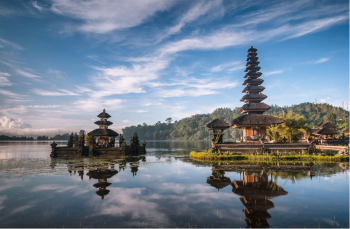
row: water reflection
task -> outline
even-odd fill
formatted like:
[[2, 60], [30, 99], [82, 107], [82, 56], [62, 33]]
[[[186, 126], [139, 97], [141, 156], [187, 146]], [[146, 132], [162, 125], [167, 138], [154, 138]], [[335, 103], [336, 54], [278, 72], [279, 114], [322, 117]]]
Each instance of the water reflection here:
[[[189, 158], [187, 153], [199, 147], [206, 147], [206, 142], [163, 142], [146, 143], [153, 150], [147, 151], [146, 157], [112, 158], [81, 158], [71, 159], [49, 158], [49, 145], [31, 148], [21, 144], [14, 148], [8, 147], [8, 159], [0, 159], [0, 227], [130, 227], [134, 228], [143, 227], [212, 227], [216, 228], [273, 227], [349, 227], [349, 196], [348, 163], [249, 163], [245, 162], [229, 163], [216, 163], [196, 161]], [[0, 156], [2, 152], [0, 143]], [[33, 157], [25, 157], [26, 154]]]
[[[271, 215], [267, 211], [275, 207], [271, 199], [288, 194], [281, 186], [277, 184], [279, 177], [285, 180], [290, 180], [295, 184], [295, 180], [310, 177], [311, 181], [314, 174], [312, 168], [314, 164], [312, 163], [286, 163], [282, 164], [278, 163], [256, 163], [238, 162], [236, 163], [212, 163], [212, 176], [207, 177], [207, 183], [219, 190], [231, 185], [232, 187], [232, 192], [240, 196], [240, 200], [244, 207], [243, 211], [246, 218], [245, 220], [248, 228], [268, 228], [270, 226], [267, 220], [271, 218]], [[240, 173], [239, 180], [234, 179], [232, 183], [230, 178], [225, 176], [225, 172], [235, 172]], [[346, 167], [346, 165], [341, 166]]]

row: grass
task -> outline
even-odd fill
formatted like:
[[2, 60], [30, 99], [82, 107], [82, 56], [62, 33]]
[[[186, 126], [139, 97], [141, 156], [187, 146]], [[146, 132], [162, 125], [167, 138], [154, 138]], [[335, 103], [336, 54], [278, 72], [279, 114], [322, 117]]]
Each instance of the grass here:
[[315, 153], [311, 154], [305, 153], [286, 152], [280, 153], [274, 153], [270, 154], [266, 153], [244, 154], [236, 154], [228, 152], [224, 153], [213, 153], [209, 150], [204, 150], [200, 151], [194, 151], [190, 152], [189, 156], [194, 159], [209, 161], [225, 161], [229, 160], [233, 161], [238, 160], [261, 161], [344, 161], [349, 162], [349, 156], [338, 156], [333, 153], [329, 152], [325, 153]]

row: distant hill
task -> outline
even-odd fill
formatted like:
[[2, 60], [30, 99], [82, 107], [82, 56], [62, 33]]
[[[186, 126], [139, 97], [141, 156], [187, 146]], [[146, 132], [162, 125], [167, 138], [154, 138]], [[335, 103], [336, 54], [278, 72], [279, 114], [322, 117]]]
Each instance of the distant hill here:
[[[219, 118], [229, 123], [235, 118], [241, 115], [238, 111], [239, 108], [219, 108], [210, 114], [197, 114], [180, 120], [173, 123], [163, 123], [159, 121], [153, 125], [148, 125], [145, 123], [134, 126], [127, 127], [123, 129], [124, 139], [129, 140], [133, 132], [137, 132], [139, 139], [146, 140], [209, 140], [210, 138], [211, 132], [205, 128], [205, 124], [206, 124], [216, 118]], [[272, 105], [270, 110], [264, 113], [277, 116], [280, 114], [291, 112], [302, 115], [309, 121], [308, 126], [310, 127], [319, 126], [326, 122], [336, 123], [340, 130], [345, 130], [349, 124], [349, 112], [341, 108], [324, 103], [320, 104], [308, 103], [302, 103], [298, 105], [280, 107], [276, 105]], [[238, 138], [238, 129], [230, 128], [225, 131], [225, 139], [229, 139]]]

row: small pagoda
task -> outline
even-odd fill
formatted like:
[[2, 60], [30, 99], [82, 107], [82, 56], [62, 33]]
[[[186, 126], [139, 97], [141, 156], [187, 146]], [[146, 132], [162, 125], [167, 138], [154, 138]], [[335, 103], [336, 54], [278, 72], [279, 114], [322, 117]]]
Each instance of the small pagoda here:
[[311, 136], [315, 136], [316, 139], [325, 139], [334, 138], [334, 134], [335, 135], [340, 133], [336, 130], [337, 127], [338, 126], [329, 122], [328, 122], [322, 125], [317, 128], [315, 128], [311, 129]]
[[105, 108], [102, 113], [101, 113], [96, 117], [100, 118], [100, 120], [95, 122], [95, 124], [99, 126], [99, 129], [92, 130], [88, 135], [93, 136], [95, 143], [97, 140], [97, 146], [100, 147], [114, 147], [115, 143], [115, 139], [119, 134], [111, 129], [108, 129], [108, 125], [109, 126], [113, 124], [112, 122], [107, 120], [107, 119], [111, 117], [108, 113], [107, 114]]
[[245, 87], [241, 93], [246, 93], [245, 94], [240, 101], [246, 103], [238, 111], [243, 114], [235, 119], [229, 125], [239, 129], [240, 141], [245, 142], [252, 142], [261, 141], [266, 139], [266, 127], [275, 124], [279, 124], [284, 122], [284, 120], [271, 115], [262, 114], [266, 111], [270, 109], [270, 106], [262, 102], [267, 96], [261, 92], [266, 88], [260, 85], [265, 81], [259, 77], [263, 74], [258, 70], [260, 70], [259, 63], [257, 55], [257, 49], [252, 46], [248, 51], [247, 60], [245, 73], [245, 80], [243, 84]]
[[215, 144], [218, 144], [223, 143], [224, 130], [230, 127], [230, 125], [224, 121], [220, 119], [217, 118], [212, 121], [205, 126], [207, 129], [212, 130], [212, 140], [211, 138], [212, 144], [212, 148], [215, 148]]

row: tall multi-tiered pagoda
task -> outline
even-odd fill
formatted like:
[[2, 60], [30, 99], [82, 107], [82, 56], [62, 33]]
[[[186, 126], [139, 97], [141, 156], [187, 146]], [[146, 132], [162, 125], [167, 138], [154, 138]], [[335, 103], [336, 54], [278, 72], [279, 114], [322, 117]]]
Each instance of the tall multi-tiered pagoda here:
[[245, 87], [242, 92], [246, 94], [240, 100], [245, 103], [239, 110], [243, 115], [233, 120], [230, 124], [231, 126], [236, 127], [240, 129], [240, 139], [244, 142], [251, 142], [258, 141], [266, 138], [266, 127], [275, 124], [283, 123], [283, 120], [274, 116], [263, 114], [266, 111], [270, 109], [270, 106], [262, 102], [262, 101], [268, 97], [261, 92], [265, 89], [261, 84], [265, 81], [259, 77], [263, 74], [258, 70], [260, 70], [259, 63], [257, 55], [257, 50], [252, 46], [248, 51], [247, 60], [245, 74], [244, 78], [246, 79], [243, 84]]
[[115, 139], [115, 137], [119, 135], [119, 134], [111, 129], [108, 129], [108, 126], [112, 125], [113, 123], [107, 120], [107, 119], [111, 117], [104, 109], [102, 113], [101, 113], [96, 117], [100, 118], [100, 120], [95, 122], [95, 124], [99, 126], [99, 129], [96, 129], [88, 133], [96, 139], [97, 137], [97, 146], [106, 147], [114, 147]]

